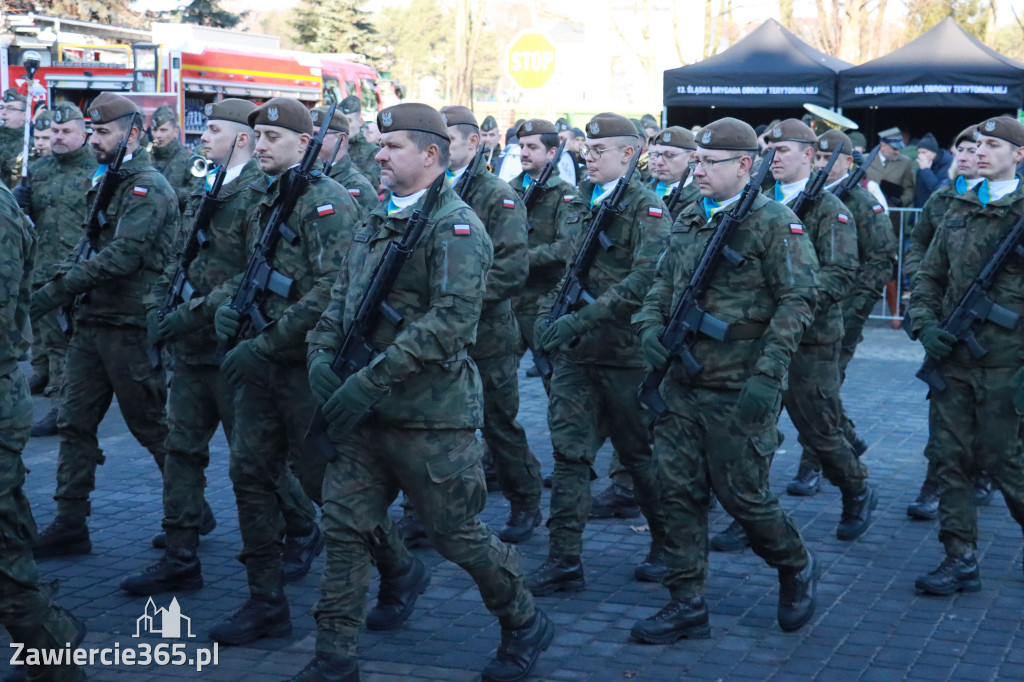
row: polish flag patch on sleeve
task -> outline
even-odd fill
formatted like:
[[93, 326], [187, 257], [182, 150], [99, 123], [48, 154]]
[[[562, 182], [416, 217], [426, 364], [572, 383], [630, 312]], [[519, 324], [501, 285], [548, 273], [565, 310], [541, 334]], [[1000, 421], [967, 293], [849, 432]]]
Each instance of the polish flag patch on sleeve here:
[[847, 224], [849, 223], [849, 218], [847, 215], [843, 214], [839, 213], [841, 214], [837, 214], [837, 218], [840, 223]]
[[362, 194], [361, 193], [360, 190], [355, 188], [350, 188], [349, 190], [348, 188], [348, 192], [351, 196], [358, 197]]
[[335, 210], [333, 204], [329, 203], [317, 207], [317, 212], [319, 217], [323, 217], [331, 215], [335, 213]]
[[659, 218], [663, 217], [663, 211], [661, 208], [653, 207], [649, 207], [649, 216]]
[[507, 199], [503, 199], [503, 207], [507, 209], [513, 209], [515, 206], [515, 201], [511, 199], [505, 198]]
[[468, 224], [455, 224], [453, 227], [453, 231], [455, 235], [462, 236], [467, 236], [471, 234], [471, 226]]
[[563, 201], [566, 203], [570, 203], [575, 197], [575, 195], [571, 195], [567, 194], [568, 195], [563, 195]]
[[148, 195], [148, 189], [144, 187], [139, 186], [135, 186], [133, 189], [133, 195], [138, 196], [142, 196], [144, 197]]
[[881, 204], [876, 204], [877, 205], [874, 205], [872, 211], [876, 214], [884, 212], [884, 209]]
[[804, 234], [804, 229], [802, 223], [790, 223], [789, 226], [791, 233], [798, 234]]

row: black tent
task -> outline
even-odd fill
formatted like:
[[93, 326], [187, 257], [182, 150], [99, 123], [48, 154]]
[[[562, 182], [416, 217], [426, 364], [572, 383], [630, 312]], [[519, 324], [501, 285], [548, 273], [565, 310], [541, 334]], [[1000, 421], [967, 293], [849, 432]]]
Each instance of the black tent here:
[[851, 65], [814, 49], [773, 19], [770, 19], [725, 51], [695, 64], [666, 71], [664, 75], [664, 105], [667, 110], [669, 124], [691, 125], [702, 124], [723, 116], [732, 115], [757, 123], [792, 116], [798, 117], [804, 114], [803, 103], [812, 103], [827, 107], [835, 107], [836, 73]]

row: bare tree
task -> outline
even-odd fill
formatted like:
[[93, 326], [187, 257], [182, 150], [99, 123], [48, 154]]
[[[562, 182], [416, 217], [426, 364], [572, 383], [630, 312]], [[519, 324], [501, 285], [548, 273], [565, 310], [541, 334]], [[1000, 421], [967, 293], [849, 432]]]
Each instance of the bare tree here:
[[450, 102], [472, 107], [473, 89], [473, 71], [484, 23], [482, 2], [471, 0], [456, 0], [455, 13], [455, 35], [454, 72], [452, 76]]

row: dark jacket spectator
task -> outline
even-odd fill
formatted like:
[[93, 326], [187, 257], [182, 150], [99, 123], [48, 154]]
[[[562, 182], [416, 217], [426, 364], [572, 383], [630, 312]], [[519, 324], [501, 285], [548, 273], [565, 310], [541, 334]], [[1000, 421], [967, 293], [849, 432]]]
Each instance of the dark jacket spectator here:
[[921, 138], [918, 144], [917, 160], [919, 168], [916, 179], [915, 196], [914, 206], [920, 209], [934, 192], [949, 183], [949, 169], [953, 162], [953, 156], [949, 151], [940, 148], [935, 137], [930, 132]]

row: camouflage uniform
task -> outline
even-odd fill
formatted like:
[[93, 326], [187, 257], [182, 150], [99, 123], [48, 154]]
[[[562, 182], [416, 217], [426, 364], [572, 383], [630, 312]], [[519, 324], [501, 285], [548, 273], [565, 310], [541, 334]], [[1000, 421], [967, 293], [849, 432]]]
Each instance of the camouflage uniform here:
[[[70, 614], [53, 603], [51, 591], [41, 585], [36, 562], [31, 554], [36, 537], [36, 526], [28, 500], [23, 491], [26, 469], [20, 456], [28, 440], [32, 417], [32, 401], [26, 381], [18, 370], [17, 359], [26, 349], [28, 341], [23, 332], [28, 326], [28, 308], [35, 243], [31, 228], [6, 187], [0, 186], [0, 229], [4, 234], [0, 256], [0, 326], [4, 331], [0, 336], [0, 520], [0, 618], [13, 640], [28, 647], [57, 650], [69, 643], [76, 647], [84, 633], [84, 627]], [[32, 678], [59, 681], [84, 679], [84, 675], [76, 666], [31, 671]]]
[[[372, 345], [382, 353], [363, 371], [373, 383], [390, 388], [390, 393], [373, 406], [373, 417], [351, 432], [328, 431], [340, 457], [328, 465], [324, 485], [323, 523], [327, 541], [327, 559], [315, 614], [318, 626], [316, 651], [354, 656], [365, 609], [364, 598], [369, 584], [371, 551], [380, 543], [380, 528], [389, 526], [387, 510], [401, 488], [410, 497], [424, 521], [428, 537], [441, 554], [467, 571], [476, 581], [486, 606], [508, 628], [520, 627], [534, 616], [533, 598], [525, 587], [516, 551], [500, 542], [477, 517], [486, 504], [486, 492], [479, 445], [473, 433], [484, 422], [481, 384], [477, 368], [465, 349], [473, 342], [485, 292], [485, 274], [492, 261], [492, 246], [480, 220], [446, 185], [441, 193], [422, 241], [402, 271], [387, 301], [405, 317], [400, 331], [384, 320], [373, 333]], [[389, 216], [383, 203], [361, 221], [323, 317], [308, 337], [310, 355], [336, 350], [387, 242], [400, 238], [415, 207], [407, 207]], [[412, 559], [401, 544], [391, 541], [397, 573], [408, 571]], [[454, 225], [469, 225], [469, 235], [455, 232]]]
[[[792, 211], [759, 195], [750, 214], [738, 228], [729, 244], [746, 259], [744, 267], [732, 267], [725, 261], [718, 267], [702, 302], [708, 313], [745, 332], [738, 339], [722, 342], [701, 336], [692, 350], [705, 369], [693, 378], [674, 362], [660, 388], [669, 410], [654, 431], [654, 449], [659, 468], [666, 527], [666, 564], [669, 572], [664, 582], [673, 598], [685, 599], [703, 594], [708, 565], [707, 511], [712, 489], [727, 512], [734, 516], [748, 533], [753, 550], [771, 566], [802, 571], [808, 560], [800, 534], [769, 489], [768, 476], [773, 454], [782, 441], [775, 409], [763, 425], [742, 424], [734, 408], [741, 389], [753, 372], [782, 381], [804, 330], [811, 324], [817, 288], [817, 260], [810, 237], [803, 234]], [[673, 225], [668, 245], [642, 309], [632, 318], [640, 333], [666, 323], [678, 296], [682, 294], [719, 220], [707, 220], [702, 202], [689, 205]]]
[[[87, 201], [87, 194], [91, 186], [91, 178], [97, 167], [96, 157], [87, 143], [77, 150], [64, 154], [52, 154], [40, 159], [32, 172], [30, 216], [34, 222], [38, 243], [37, 265], [33, 277], [34, 288], [39, 288], [56, 275], [60, 265], [75, 248], [80, 239], [90, 206]], [[58, 326], [57, 313], [53, 312], [36, 321], [33, 326], [33, 366], [37, 357], [45, 358], [45, 364], [35, 369], [39, 375], [50, 377], [46, 392], [56, 404], [62, 380], [69, 336]]]
[[360, 215], [364, 216], [380, 203], [377, 191], [364, 174], [354, 166], [353, 161], [350, 155], [345, 155], [333, 164], [328, 176], [346, 188], [358, 207]]
[[[647, 421], [635, 393], [644, 375], [642, 353], [628, 318], [637, 310], [653, 278], [656, 263], [664, 247], [670, 224], [662, 203], [635, 175], [624, 195], [624, 209], [604, 230], [616, 246], [609, 251], [600, 250], [588, 278], [598, 298], [591, 306], [598, 306], [602, 317], [597, 326], [582, 336], [574, 348], [554, 353], [548, 414], [555, 464], [549, 522], [551, 555], [579, 557], [583, 548], [582, 535], [591, 506], [590, 481], [596, 477], [592, 467], [604, 435], [608, 433], [621, 460], [634, 479], [637, 500], [650, 526], [652, 545], [664, 541], [664, 530], [655, 463], [648, 440]], [[583, 206], [579, 230], [574, 236], [574, 255], [599, 207]], [[579, 196], [592, 197], [596, 185], [587, 180], [579, 186]], [[540, 315], [546, 315], [558, 291], [559, 284], [542, 304]]]
[[[167, 546], [193, 548], [198, 545], [203, 509], [204, 472], [209, 463], [209, 441], [221, 423], [228, 441], [232, 439], [234, 420], [234, 390], [220, 373], [216, 339], [212, 323], [215, 310], [205, 295], [246, 267], [250, 251], [246, 245], [245, 221], [251, 198], [249, 185], [264, 178], [255, 161], [249, 160], [243, 167], [239, 176], [222, 187], [206, 234], [208, 241], [188, 268], [188, 280], [195, 290], [192, 300], [182, 303], [195, 317], [195, 329], [169, 346], [176, 361], [168, 408], [169, 429], [164, 477], [164, 526], [167, 536]], [[298, 482], [286, 467], [280, 486], [280, 495], [288, 534], [306, 536], [315, 517], [315, 509]], [[170, 263], [149, 297], [150, 310], [163, 306], [166, 293], [178, 266], [177, 257]], [[205, 188], [192, 196], [183, 218], [176, 253], [181, 253], [191, 229]]]
[[[974, 487], [974, 472], [983, 468], [999, 488], [1014, 519], [1024, 527], [1024, 459], [1020, 437], [1021, 415], [1014, 409], [1012, 376], [1024, 365], [1024, 347], [1019, 330], [1009, 330], [987, 322], [976, 335], [989, 351], [983, 358], [974, 358], [963, 343], [956, 344], [951, 354], [941, 363], [941, 372], [949, 387], [944, 391], [931, 391], [929, 414], [930, 437], [927, 452], [939, 482], [939, 539], [949, 554], [972, 553], [977, 546], [977, 517]], [[918, 333], [929, 323], [939, 323], [947, 316], [991, 256], [997, 244], [1024, 210], [1024, 181], [1013, 192], [983, 207], [974, 189], [952, 198], [917, 272], [910, 307], [913, 330]], [[1012, 258], [987, 293], [994, 302], [1018, 313], [1024, 312], [1024, 271], [1018, 259]]]
[[178, 200], [179, 210], [183, 212], [193, 191], [202, 186], [201, 182], [191, 174], [191, 166], [192, 152], [176, 138], [163, 147], [153, 146], [151, 151], [153, 164], [169, 182], [174, 190]]
[[[320, 504], [325, 458], [306, 444], [304, 434], [316, 406], [304, 364], [304, 339], [328, 303], [331, 286], [349, 246], [353, 228], [358, 222], [358, 207], [343, 187], [318, 173], [298, 200], [288, 224], [300, 237], [295, 246], [282, 239], [274, 259], [274, 268], [295, 281], [288, 299], [270, 293], [262, 310], [274, 323], [255, 338], [256, 349], [268, 358], [265, 375], [245, 382], [235, 395], [235, 426], [231, 441], [230, 475], [236, 495], [243, 546], [240, 559], [246, 565], [251, 595], [265, 595], [281, 590], [284, 581], [281, 556], [285, 522], [276, 492], [290, 456], [295, 474], [309, 498]], [[250, 184], [250, 210], [245, 219], [245, 231], [250, 254], [259, 240], [280, 190], [280, 178], [261, 178]], [[221, 304], [236, 288], [242, 276], [237, 276], [209, 297], [211, 308]]]
[[[97, 442], [97, 429], [115, 394], [131, 433], [150, 451], [162, 471], [167, 431], [165, 415], [166, 379], [163, 367], [153, 368], [147, 355], [148, 343], [143, 299], [158, 278], [170, 255], [179, 220], [174, 191], [150, 163], [149, 154], [138, 148], [121, 169], [128, 174], [115, 191], [107, 213], [110, 225], [101, 231], [95, 243], [96, 253], [89, 259], [72, 265], [35, 294], [45, 294], [60, 307], [84, 293], [77, 307], [58, 409], [58, 427], [61, 439], [55, 496], [59, 516], [82, 517], [90, 515], [89, 495], [95, 486], [95, 468], [105, 460]], [[96, 188], [89, 191], [88, 202], [92, 206]]]
[[367, 141], [364, 134], [360, 131], [350, 136], [348, 156], [351, 157], [352, 162], [357, 168], [369, 181], [372, 187], [376, 188], [380, 186], [380, 168], [375, 159], [378, 148]]
[[[680, 195], [676, 201], [674, 210], [670, 210], [672, 220], [675, 220], [689, 204], [701, 198], [698, 186], [696, 182], [691, 181], [688, 185], [680, 189]], [[655, 181], [651, 183], [652, 190], [663, 200], [667, 207], [672, 190], [667, 187], [659, 193], [658, 188], [659, 182]]]
[[21, 157], [24, 147], [24, 127], [10, 128], [0, 126], [0, 180], [9, 187], [13, 187], [21, 180]]

